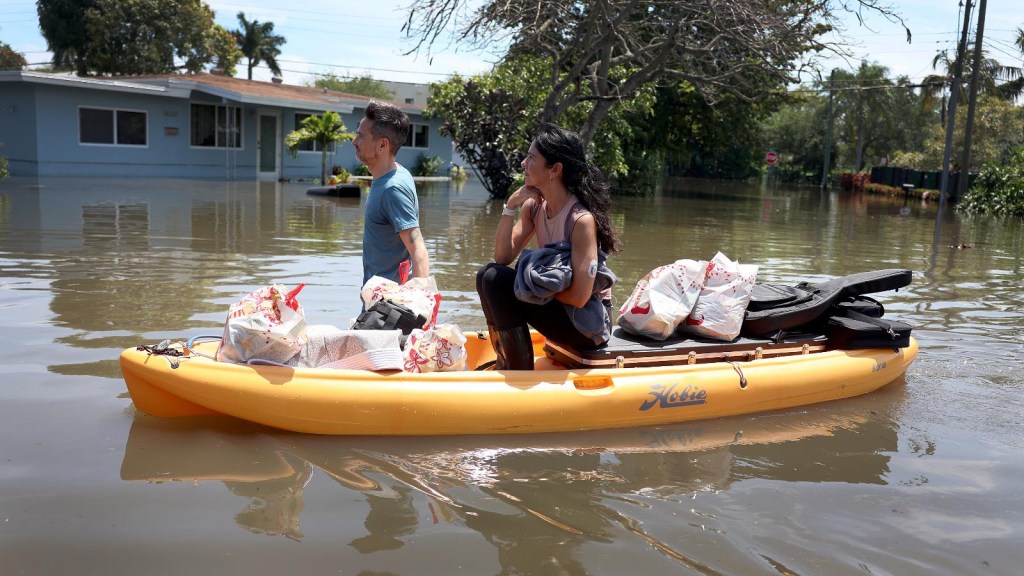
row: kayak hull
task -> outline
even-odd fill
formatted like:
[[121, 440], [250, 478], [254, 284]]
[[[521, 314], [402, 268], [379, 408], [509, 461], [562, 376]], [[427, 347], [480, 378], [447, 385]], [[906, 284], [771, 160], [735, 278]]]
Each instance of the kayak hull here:
[[[543, 337], [534, 333], [534, 346], [538, 356], [535, 371], [462, 371], [418, 374], [240, 365], [214, 361], [202, 354], [213, 354], [217, 343], [204, 343], [195, 347], [196, 354], [174, 359], [130, 348], [119, 356], [122, 372], [136, 409], [158, 418], [221, 414], [285, 430], [316, 434], [349, 435], [429, 435], [537, 433], [648, 426], [778, 410], [867, 394], [901, 377], [918, 353], [917, 341], [901, 349], [836, 350], [754, 360], [637, 368], [566, 369], [543, 357]], [[467, 345], [470, 366], [479, 366], [494, 357], [486, 338], [471, 337]]]

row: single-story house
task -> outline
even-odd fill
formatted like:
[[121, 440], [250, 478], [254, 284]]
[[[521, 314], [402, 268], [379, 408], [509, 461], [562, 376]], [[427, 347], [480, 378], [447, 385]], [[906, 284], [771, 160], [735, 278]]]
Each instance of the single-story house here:
[[[355, 132], [369, 98], [317, 88], [247, 80], [207, 74], [109, 78], [86, 78], [29, 71], [0, 71], [0, 155], [8, 157], [12, 176], [109, 176], [176, 177], [241, 180], [292, 180], [320, 178], [321, 154], [319, 146], [309, 141], [294, 159], [285, 148], [285, 138], [306, 117], [329, 110], [340, 113], [348, 131]], [[450, 164], [452, 151], [451, 139], [439, 135], [440, 119], [424, 119], [422, 105], [393, 102], [411, 116], [411, 135], [398, 154], [398, 161], [413, 171], [421, 155], [442, 158], [442, 167]], [[328, 148], [328, 167], [337, 165], [351, 172], [360, 164], [349, 142]]]

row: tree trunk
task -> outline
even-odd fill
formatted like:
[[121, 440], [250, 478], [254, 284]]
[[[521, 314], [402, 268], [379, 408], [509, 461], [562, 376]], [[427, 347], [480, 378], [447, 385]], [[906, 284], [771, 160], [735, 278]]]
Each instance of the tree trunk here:
[[581, 135], [584, 145], [588, 145], [593, 139], [603, 119], [610, 110], [614, 102], [607, 100], [598, 100], [595, 104], [581, 129]]
[[979, 71], [982, 65], [984, 31], [987, 5], [986, 0], [981, 0], [976, 28], [974, 61], [971, 76], [967, 114], [964, 131], [964, 143], [962, 153], [960, 176], [958, 180], [957, 192], [955, 198], [959, 200], [965, 196], [968, 189], [971, 158], [972, 136], [978, 89], [978, 81]]
[[857, 135], [856, 150], [855, 159], [854, 172], [859, 172], [862, 168], [864, 141], [864, 133], [866, 120], [863, 107], [859, 106], [858, 130]]

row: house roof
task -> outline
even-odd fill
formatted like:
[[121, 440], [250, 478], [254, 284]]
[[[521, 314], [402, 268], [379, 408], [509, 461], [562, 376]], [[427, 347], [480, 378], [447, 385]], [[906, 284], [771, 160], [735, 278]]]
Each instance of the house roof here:
[[[73, 86], [92, 89], [126, 92], [159, 94], [168, 97], [191, 98], [194, 92], [203, 93], [245, 104], [297, 108], [318, 112], [326, 110], [348, 113], [365, 107], [369, 100], [366, 96], [355, 95], [318, 88], [257, 81], [208, 74], [182, 75], [177, 74], [118, 78], [84, 78], [62, 74], [52, 74], [28, 71], [24, 72], [0, 72], [0, 81], [20, 80], [35, 83]], [[391, 102], [409, 114], [421, 115], [424, 109], [420, 105]]]

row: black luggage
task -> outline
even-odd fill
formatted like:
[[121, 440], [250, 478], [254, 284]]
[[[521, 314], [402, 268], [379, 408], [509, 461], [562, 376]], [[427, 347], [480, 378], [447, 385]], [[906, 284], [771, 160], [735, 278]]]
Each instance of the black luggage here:
[[898, 289], [911, 284], [912, 271], [904, 269], [887, 269], [853, 274], [817, 284], [803, 283], [793, 286], [766, 284], [755, 284], [741, 330], [741, 336], [753, 338], [773, 337], [782, 331], [817, 329], [836, 304], [845, 301], [850, 301], [865, 294]]
[[824, 332], [828, 339], [827, 347], [833, 349], [908, 348], [912, 326], [903, 322], [870, 316], [850, 310], [846, 312], [845, 316], [833, 316], [828, 319], [825, 325]]

